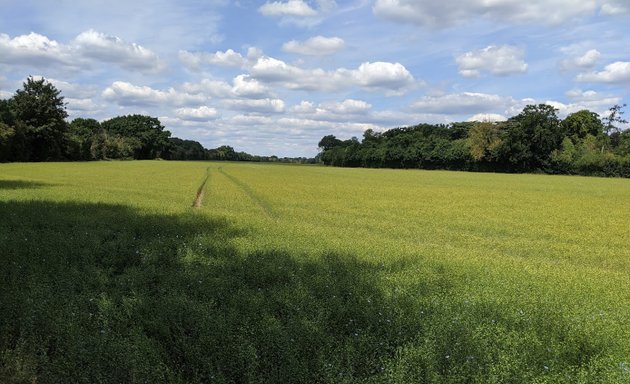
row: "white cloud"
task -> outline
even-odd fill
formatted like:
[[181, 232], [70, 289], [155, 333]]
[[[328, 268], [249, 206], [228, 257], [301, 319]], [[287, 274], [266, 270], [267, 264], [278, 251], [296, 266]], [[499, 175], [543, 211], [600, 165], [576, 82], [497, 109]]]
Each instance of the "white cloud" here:
[[239, 75], [233, 79], [233, 86], [231, 90], [234, 95], [239, 97], [252, 98], [264, 98], [270, 96], [270, 90], [265, 86], [258, 81], [259, 80], [254, 79], [247, 75]]
[[513, 99], [491, 94], [464, 92], [465, 93], [450, 94], [439, 96], [426, 96], [410, 105], [415, 110], [425, 113], [450, 114], [455, 115], [488, 112], [500, 110], [506, 110], [514, 101]]
[[344, 40], [338, 37], [331, 37], [331, 38], [320, 36], [316, 36], [301, 42], [293, 40], [283, 44], [282, 49], [286, 52], [295, 53], [303, 55], [320, 56], [330, 55], [342, 50], [345, 46]]
[[232, 87], [226, 82], [221, 80], [209, 79], [203, 79], [198, 82], [186, 82], [182, 85], [181, 89], [186, 93], [193, 95], [204, 95], [208, 97], [214, 97], [221, 98], [232, 97]]
[[166, 91], [156, 90], [147, 86], [137, 86], [127, 82], [119, 81], [115, 81], [101, 93], [104, 100], [113, 101], [122, 106], [151, 106], [172, 105], [176, 106], [193, 105], [198, 105], [204, 103], [206, 99], [204, 96], [191, 94], [177, 91], [171, 88]]
[[82, 68], [88, 69], [99, 63], [113, 63], [124, 69], [155, 72], [163, 69], [164, 65], [155, 53], [134, 43], [127, 43], [117, 37], [107, 35], [91, 30], [80, 33], [70, 44], [62, 44], [45, 36], [32, 32], [27, 35], [22, 35], [11, 38], [5, 34], [0, 34], [0, 63], [28, 65], [40, 68], [50, 69], [51, 64], [71, 69]]
[[612, 106], [621, 102], [622, 98], [617, 96], [602, 93], [591, 90], [583, 91], [579, 89], [574, 89], [566, 92], [566, 96], [572, 101], [569, 103], [553, 102], [560, 111], [560, 114], [564, 114], [564, 115], [586, 109], [600, 114], [604, 114]]
[[495, 122], [506, 121], [507, 119], [504, 115], [489, 113], [480, 113], [474, 115], [470, 117], [467, 121], [473, 122], [477, 121], [478, 122]]
[[67, 104], [67, 109], [71, 111], [91, 112], [99, 109], [100, 107], [90, 98], [84, 98], [80, 99], [74, 98], [65, 98], [64, 100]]
[[619, 61], [606, 65], [603, 71], [578, 74], [576, 80], [580, 82], [611, 83], [621, 83], [625, 84], [630, 82], [630, 62], [625, 62]]
[[322, 104], [324, 108], [334, 113], [341, 114], [360, 114], [365, 112], [371, 109], [372, 105], [362, 100], [348, 99], [341, 102]]
[[[303, 27], [313, 27], [322, 22], [325, 16], [333, 11], [337, 7], [336, 0], [317, 0], [308, 2], [303, 0], [290, 0], [286, 1], [268, 1], [257, 10], [264, 16], [279, 18], [281, 24], [291, 24]], [[317, 6], [312, 6], [313, 2]]]
[[[57, 88], [61, 92], [61, 96], [68, 98], [81, 99], [87, 99], [92, 97], [96, 95], [98, 91], [97, 87], [93, 85], [86, 85], [71, 83], [53, 78], [46, 78], [46, 80]], [[33, 76], [34, 79], [41, 79], [45, 77], [39, 76]]]
[[271, 82], [296, 80], [297, 82], [302, 75], [307, 75], [308, 71], [299, 68], [285, 63], [286, 62], [270, 57], [260, 57], [250, 70], [253, 75], [261, 80]]
[[477, 77], [483, 72], [488, 72], [493, 75], [500, 76], [504, 76], [527, 72], [528, 64], [524, 62], [524, 50], [513, 46], [504, 45], [502, 46], [491, 45], [483, 49], [468, 52], [457, 57], [456, 61], [459, 67], [459, 74], [465, 77]]
[[176, 115], [183, 120], [202, 121], [206, 121], [213, 120], [219, 117], [218, 111], [214, 108], [206, 106], [202, 106], [197, 108], [180, 108], [175, 110]]
[[361, 64], [357, 70], [351, 71], [352, 75], [360, 85], [367, 87], [397, 89], [403, 88], [413, 82], [413, 77], [405, 67], [401, 63], [378, 62], [371, 63], [367, 62]]
[[377, 62], [372, 63], [368, 62], [361, 64], [358, 68], [353, 70], [342, 68], [332, 71], [326, 71], [322, 69], [304, 69], [290, 65], [280, 60], [268, 57], [261, 57], [250, 71], [253, 77], [265, 82], [280, 83], [289, 89], [304, 90], [334, 91], [358, 86], [370, 90], [382, 90], [389, 94], [398, 94], [403, 92], [414, 84], [414, 78], [406, 68], [400, 63]]
[[66, 46], [37, 33], [31, 32], [30, 34], [17, 36], [13, 38], [6, 34], [0, 34], [0, 62], [8, 64], [31, 65], [37, 67], [45, 67], [56, 64], [70, 66], [72, 62], [71, 54], [71, 49]]
[[259, 8], [260, 13], [266, 16], [285, 16], [308, 17], [317, 16], [318, 13], [306, 3], [302, 0], [290, 0], [286, 2], [277, 1], [270, 3], [268, 2]]
[[560, 64], [563, 69], [584, 68], [590, 68], [594, 67], [601, 55], [599, 51], [595, 49], [591, 49], [580, 55], [568, 58], [561, 61]]
[[247, 61], [241, 54], [236, 52], [231, 49], [229, 49], [224, 52], [218, 51], [214, 53], [200, 52], [191, 52], [182, 50], [177, 54], [180, 60], [188, 69], [195, 70], [199, 70], [202, 64], [208, 64], [229, 67], [243, 67]]
[[583, 55], [575, 59], [575, 64], [580, 67], [585, 67], [589, 68], [594, 66], [601, 55], [600, 52], [595, 49], [592, 49], [588, 51]]
[[374, 14], [393, 21], [410, 23], [425, 27], [438, 28], [448, 27], [463, 22], [476, 20], [480, 18], [488, 18], [496, 21], [509, 23], [514, 22], [540, 22], [548, 24], [559, 24], [577, 17], [592, 15], [596, 12], [598, 1], [594, 0], [575, 1], [571, 0], [531, 0], [527, 1], [513, 0], [490, 1], [486, 0], [459, 0], [455, 1], [429, 0], [420, 1], [412, 0], [377, 0], [373, 8]]
[[124, 68], [134, 70], [141, 70], [158, 71], [163, 69], [164, 65], [155, 53], [135, 43], [128, 43], [117, 37], [108, 35], [92, 30], [88, 30], [78, 35], [73, 42], [74, 49], [77, 50], [80, 56], [99, 62], [114, 63], [119, 65]]
[[249, 112], [260, 113], [284, 113], [285, 105], [284, 100], [267, 98], [265, 99], [239, 99], [225, 100], [224, 102], [230, 109]]
[[289, 110], [296, 116], [310, 120], [319, 121], [328, 121], [347, 122], [350, 117], [354, 119], [361, 118], [364, 120], [371, 120], [370, 112], [372, 105], [362, 100], [350, 99], [346, 99], [340, 102], [324, 102], [317, 105], [309, 101], [302, 101]]

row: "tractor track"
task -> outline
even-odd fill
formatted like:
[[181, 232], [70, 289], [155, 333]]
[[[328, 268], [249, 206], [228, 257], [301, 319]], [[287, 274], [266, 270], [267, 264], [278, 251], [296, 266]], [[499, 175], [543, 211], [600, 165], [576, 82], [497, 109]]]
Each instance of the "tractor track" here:
[[197, 190], [195, 199], [194, 200], [192, 204], [193, 209], [194, 208], [200, 208], [202, 205], [205, 191], [205, 187], [210, 177], [210, 168], [207, 168], [206, 172], [206, 176], [202, 183]]
[[271, 203], [270, 203], [253, 190], [251, 187], [236, 177], [225, 172], [222, 167], [218, 167], [218, 171], [227, 178], [235, 185], [240, 189], [269, 217], [275, 219], [279, 218], [280, 215], [276, 212]]

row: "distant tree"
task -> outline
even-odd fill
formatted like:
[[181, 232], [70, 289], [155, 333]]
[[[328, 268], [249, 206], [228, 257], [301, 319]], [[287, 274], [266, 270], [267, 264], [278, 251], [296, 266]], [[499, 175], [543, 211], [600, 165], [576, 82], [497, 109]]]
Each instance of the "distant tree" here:
[[500, 147], [502, 143], [501, 132], [502, 134], [503, 123], [482, 122], [478, 122], [473, 125], [468, 133], [468, 142], [472, 158], [476, 161], [493, 161], [497, 159], [498, 155], [497, 151]]
[[239, 160], [239, 157], [235, 150], [230, 146], [224, 145], [217, 148], [208, 150], [207, 152], [207, 156], [209, 160], [215, 160], [234, 161]]
[[323, 151], [327, 151], [335, 147], [342, 145], [343, 142], [335, 137], [334, 135], [327, 135], [322, 138], [318, 144], [318, 147]]
[[89, 160], [93, 159], [91, 152], [92, 142], [96, 135], [100, 134], [102, 129], [100, 124], [96, 119], [75, 118], [68, 126], [68, 130], [66, 133], [66, 155], [69, 160]]
[[589, 134], [596, 137], [604, 132], [604, 126], [601, 121], [598, 114], [595, 113], [588, 110], [581, 110], [567, 116], [562, 122], [567, 136], [571, 138], [574, 144], [578, 143], [578, 141], [582, 140]]
[[108, 131], [102, 129], [90, 138], [90, 158], [95, 160], [112, 159], [133, 159], [140, 149], [142, 144], [136, 137], [128, 137], [109, 133]]
[[104, 121], [101, 125], [110, 135], [135, 139], [139, 144], [135, 150], [134, 158], [139, 159], [154, 159], [160, 157], [168, 151], [170, 144], [169, 140], [170, 132], [165, 130], [157, 118], [141, 115], [129, 115], [127, 116], [120, 116]]
[[171, 144], [166, 158], [172, 160], [202, 160], [206, 159], [206, 151], [202, 145], [199, 142], [191, 140], [184, 140], [177, 138], [170, 138], [169, 140]]
[[23, 123], [26, 128], [26, 135], [30, 150], [29, 159], [34, 161], [57, 160], [62, 158], [64, 135], [67, 129], [65, 119], [68, 115], [65, 109], [64, 99], [53, 85], [44, 79], [36, 80], [30, 76], [23, 84], [23, 88], [17, 91], [10, 101], [9, 105], [15, 120]]
[[549, 166], [552, 152], [559, 149], [565, 136], [563, 128], [557, 114], [557, 109], [552, 106], [544, 104], [527, 105], [520, 114], [509, 119], [506, 131], [506, 135], [501, 149], [512, 166], [520, 170], [540, 170]]

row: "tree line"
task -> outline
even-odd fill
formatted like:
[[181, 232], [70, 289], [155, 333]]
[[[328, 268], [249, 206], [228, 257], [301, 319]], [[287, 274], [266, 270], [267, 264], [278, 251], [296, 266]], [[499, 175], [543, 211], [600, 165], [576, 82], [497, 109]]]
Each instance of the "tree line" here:
[[537, 172], [605, 176], [630, 177], [630, 130], [622, 130], [621, 126], [627, 122], [622, 118], [624, 105], [614, 105], [603, 118], [587, 109], [570, 114], [564, 119], [558, 118], [558, 109], [546, 104], [528, 105], [517, 115], [503, 122], [460, 122], [449, 124], [421, 124], [413, 126], [391, 129], [384, 132], [365, 131], [361, 140], [355, 137], [348, 140], [341, 140], [332, 135], [324, 136], [319, 143], [320, 152], [319, 157], [324, 164], [350, 167], [448, 169], [455, 170], [505, 172]]
[[215, 160], [307, 163], [315, 160], [304, 158], [279, 158], [275, 156], [259, 156], [237, 151], [226, 145], [213, 149], [205, 149], [200, 142], [173, 137], [157, 118], [143, 115], [118, 116], [101, 122], [94, 119], [76, 118], [68, 123], [64, 99], [60, 91], [52, 84], [44, 79], [36, 79], [29, 77], [10, 99], [0, 100], [0, 162], [59, 161], [80, 161], [114, 159], [154, 159], [159, 158], [171, 160]]

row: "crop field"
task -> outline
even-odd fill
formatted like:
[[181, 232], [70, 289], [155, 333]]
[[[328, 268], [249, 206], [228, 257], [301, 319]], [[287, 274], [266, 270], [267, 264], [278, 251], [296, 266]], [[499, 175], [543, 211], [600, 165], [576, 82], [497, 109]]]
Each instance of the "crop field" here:
[[0, 383], [117, 383], [130, 382], [217, 383], [630, 383], [630, 180], [540, 175], [521, 175], [409, 170], [352, 169], [249, 163], [134, 161], [122, 162], [0, 164]]

